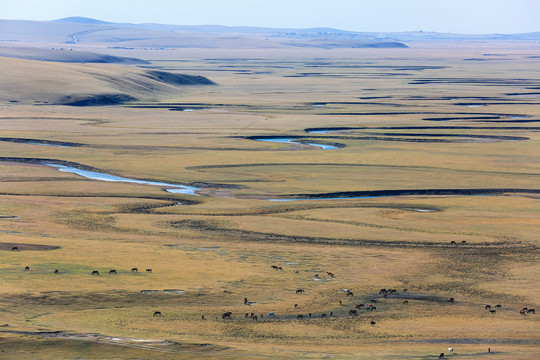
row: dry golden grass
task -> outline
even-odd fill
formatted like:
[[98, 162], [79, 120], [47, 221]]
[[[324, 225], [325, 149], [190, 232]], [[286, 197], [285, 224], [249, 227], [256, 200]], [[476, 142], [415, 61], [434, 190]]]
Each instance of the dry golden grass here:
[[[534, 359], [540, 349], [537, 314], [519, 315], [521, 307], [538, 308], [538, 194], [522, 193], [488, 196], [417, 196], [278, 202], [263, 200], [286, 195], [375, 190], [493, 188], [538, 189], [538, 122], [510, 122], [518, 113], [539, 119], [538, 98], [506, 95], [540, 84], [540, 76], [530, 56], [539, 50], [520, 46], [505, 48], [477, 48], [327, 51], [326, 58], [303, 49], [278, 54], [250, 52], [248, 61], [244, 52], [185, 50], [186, 62], [156, 61], [154, 65], [180, 72], [207, 76], [220, 86], [187, 90], [166, 101], [134, 104], [162, 108], [33, 106], [14, 103], [0, 110], [2, 137], [77, 142], [88, 146], [66, 148], [0, 141], [2, 157], [54, 159], [82, 164], [119, 176], [183, 183], [198, 182], [242, 186], [238, 188], [212, 186], [201, 191], [208, 196], [172, 194], [157, 186], [92, 181], [37, 164], [0, 162], [0, 231], [3, 243], [53, 245], [61, 248], [50, 251], [0, 251], [1, 318], [0, 357], [9, 359], [58, 358], [228, 358], [392, 358], [431, 359], [453, 346], [455, 355], [489, 359]], [[344, 148], [326, 151], [250, 140], [245, 137], [263, 135], [293, 135], [345, 144]], [[99, 334], [118, 338], [55, 338], [22, 334], [15, 331], [46, 331]], [[465, 117], [469, 114], [502, 114], [499, 122], [422, 120], [429, 117]], [[305, 127], [395, 127], [308, 135]], [[486, 79], [497, 84], [445, 83], [411, 84], [414, 79]], [[527, 136], [527, 141], [490, 141], [449, 135]], [[442, 134], [447, 142], [389, 141], [388, 137], [427, 140], [430, 134]], [[506, 54], [505, 60], [463, 61], [486, 53]], [[359, 310], [358, 317], [348, 316], [357, 303], [376, 305], [377, 311]], [[29, 81], [21, 88], [31, 101], [38, 84]], [[138, 343], [129, 339], [169, 340], [179, 344]], [[461, 102], [494, 103], [477, 109], [456, 105]], [[441, 69], [401, 70], [404, 66], [445, 66]], [[516, 87], [512, 79], [522, 79], [525, 70], [529, 81]], [[380, 288], [397, 289], [396, 293], [383, 298]], [[198, 109], [192, 112], [170, 111], [173, 106]], [[122, 56], [144, 57], [144, 53], [121, 51]], [[20, 71], [23, 65], [5, 60], [8, 66]], [[115, 73], [120, 68], [104, 66], [100, 71]], [[233, 311], [232, 320], [220, 318], [225, 311]], [[244, 316], [253, 313], [265, 318], [255, 321]], [[502, 305], [493, 315], [484, 307]], [[164, 293], [166, 289], [185, 290], [183, 294]], [[353, 289], [354, 297], [347, 297], [342, 289]], [[292, 77], [313, 71], [320, 75]], [[314, 107], [315, 102], [330, 102], [326, 106]], [[457, 128], [412, 128], [449, 126]]]

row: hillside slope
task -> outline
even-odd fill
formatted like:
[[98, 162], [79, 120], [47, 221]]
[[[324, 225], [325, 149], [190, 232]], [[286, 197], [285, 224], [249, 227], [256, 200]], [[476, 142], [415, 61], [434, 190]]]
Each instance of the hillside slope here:
[[0, 74], [0, 104], [10, 103], [37, 104], [42, 103], [84, 106], [89, 105], [105, 105], [121, 103], [126, 101], [159, 99], [182, 91], [186, 86], [201, 85], [199, 86], [215, 84], [205, 77], [157, 71], [145, 70], [140, 68], [113, 64], [80, 64], [36, 61], [0, 57], [0, 68], [4, 69]]

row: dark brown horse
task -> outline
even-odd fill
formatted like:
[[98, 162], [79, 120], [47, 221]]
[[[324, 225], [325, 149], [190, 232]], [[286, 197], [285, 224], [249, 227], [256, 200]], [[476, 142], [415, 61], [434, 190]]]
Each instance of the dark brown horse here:
[[229, 311], [222, 314], [222, 319], [231, 319], [232, 312]]
[[99, 275], [99, 271], [95, 270], [93, 270], [91, 274], [94, 275]]
[[162, 316], [162, 313], [159, 311], [155, 311], [153, 314], [153, 316]]

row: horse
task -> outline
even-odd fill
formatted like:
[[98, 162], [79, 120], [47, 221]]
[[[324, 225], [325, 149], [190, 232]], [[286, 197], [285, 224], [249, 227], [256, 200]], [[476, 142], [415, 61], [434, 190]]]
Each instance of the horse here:
[[153, 314], [153, 316], [162, 316], [162, 315], [161, 311], [155, 311]]
[[229, 311], [222, 314], [222, 319], [227, 319], [225, 318], [231, 319], [232, 312]]
[[305, 292], [303, 289], [297, 289], [296, 292], [296, 294], [301, 294]]
[[451, 241], [450, 244], [451, 245], [456, 245], [456, 242], [455, 241]]
[[206, 320], [204, 315], [201, 315], [201, 320]]
[[403, 288], [403, 292], [407, 292], [407, 291], [406, 287], [404, 290]]
[[442, 353], [439, 355], [439, 359], [444, 359], [444, 353]]
[[404, 306], [406, 303], [408, 306], [408, 300], [407, 300], [403, 301]]
[[138, 272], [138, 268], [135, 267], [131, 269], [131, 272]]
[[462, 242], [461, 240], [461, 245], [465, 245], [467, 243], [464, 239]]
[[456, 300], [452, 297], [450, 298], [449, 299], [448, 297], [447, 302], [454, 303], [455, 301]]
[[152, 273], [152, 269], [148, 268], [145, 270], [147, 273]]
[[371, 322], [371, 326], [375, 326], [376, 324], [376, 322], [372, 320]]
[[255, 315], [251, 318], [254, 320], [257, 320], [257, 318], [258, 320], [257, 315]]
[[496, 312], [496, 310], [490, 310], [491, 315], [492, 314], [495, 314]]
[[526, 310], [520, 310], [520, 314], [523, 315], [527, 314], [526, 313]]
[[346, 296], [354, 296], [353, 292], [352, 291], [348, 291]]
[[54, 271], [55, 274], [58, 274], [59, 272], [58, 268], [57, 270], [56, 268]]
[[495, 308], [501, 308], [503, 307], [499, 304], [495, 305]]
[[19, 248], [16, 246], [15, 246], [11, 248], [11, 251], [19, 251]]
[[91, 274], [92, 275], [99, 275], [99, 271], [95, 270], [93, 270]]
[[364, 307], [364, 304], [356, 304], [355, 307], [357, 309]]
[[330, 277], [334, 278], [335, 276], [333, 273], [329, 272], [327, 272], [327, 275]]
[[294, 273], [297, 274], [300, 272], [298, 270], [294, 270]]
[[276, 270], [283, 270], [281, 266], [277, 266]]
[[486, 309], [491, 309], [491, 306], [490, 305], [486, 305], [485, 308]]
[[302, 316], [301, 314], [297, 316], [297, 319], [303, 319], [303, 314]]
[[322, 318], [326, 318], [327, 316], [327, 314], [323, 313], [323, 315], [322, 313], [320, 317]]
[[452, 348], [448, 348], [449, 353], [450, 352], [454, 352], [454, 349]]
[[26, 266], [24, 270], [27, 271], [31, 270], [30, 269], [29, 266]]
[[535, 314], [535, 309], [529, 309], [528, 308], [527, 313], [531, 313]]
[[271, 265], [271, 268], [277, 270], [277, 266], [275, 265]]
[[246, 298], [244, 298], [244, 304], [248, 305], [246, 304], [248, 304], [248, 299]]
[[116, 276], [117, 273], [115, 269], [111, 269], [109, 272], [109, 274], [115, 274]]
[[349, 311], [349, 315], [352, 316], [357, 316], [358, 314], [357, 310], [353, 309]]
[[387, 289], [384, 289], [384, 288], [380, 290], [379, 293], [379, 294], [386, 293], [387, 293]]

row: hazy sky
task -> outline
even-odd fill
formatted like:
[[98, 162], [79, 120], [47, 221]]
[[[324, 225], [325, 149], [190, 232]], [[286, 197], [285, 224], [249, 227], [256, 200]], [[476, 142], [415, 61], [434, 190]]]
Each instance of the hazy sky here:
[[305, 28], [310, 27], [332, 27], [346, 30], [386, 32], [416, 30], [461, 33], [515, 33], [540, 31], [540, 0], [323, 0], [144, 0], [0, 0], [0, 18], [6, 19], [50, 20], [72, 16], [84, 16], [114, 22], [144, 23], [148, 22], [184, 25], [211, 25], [279, 27]]

